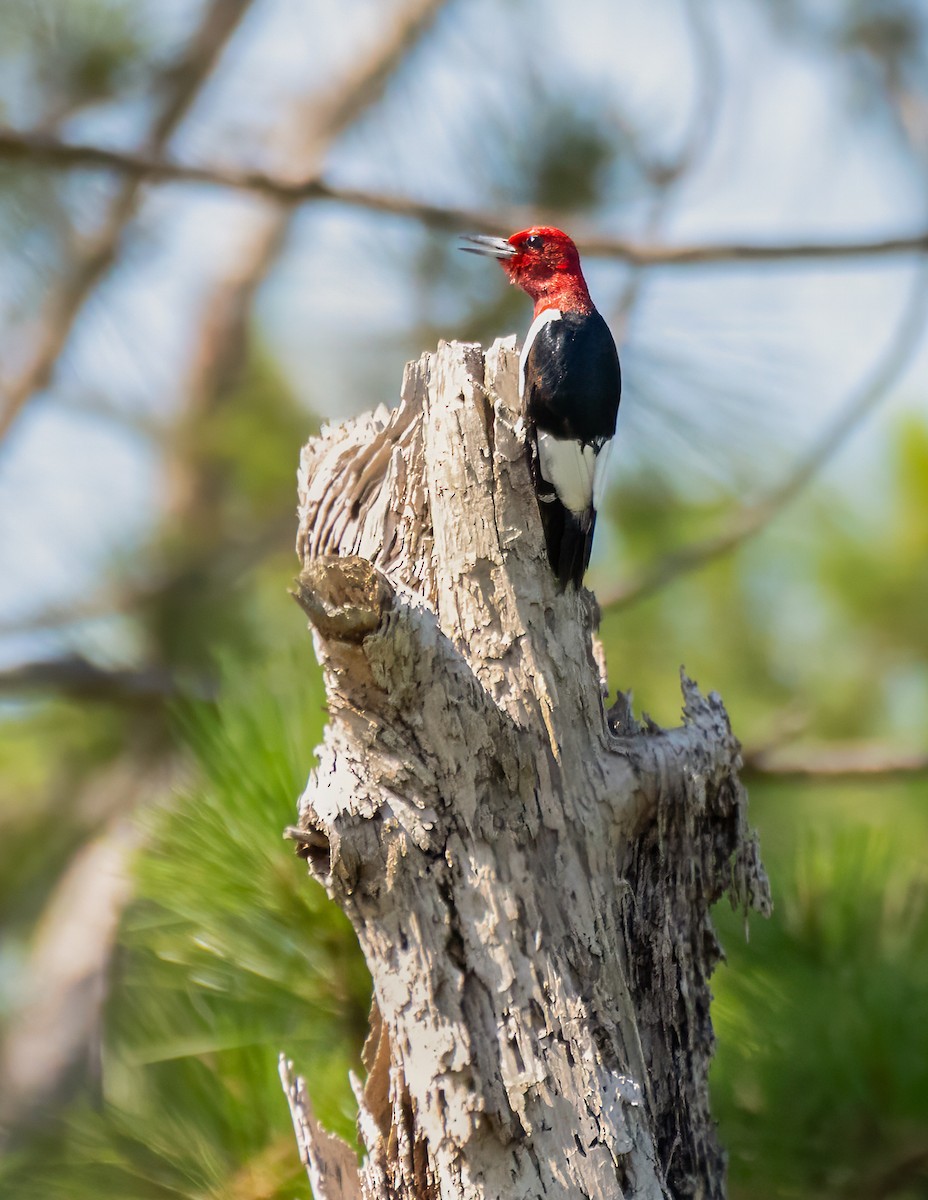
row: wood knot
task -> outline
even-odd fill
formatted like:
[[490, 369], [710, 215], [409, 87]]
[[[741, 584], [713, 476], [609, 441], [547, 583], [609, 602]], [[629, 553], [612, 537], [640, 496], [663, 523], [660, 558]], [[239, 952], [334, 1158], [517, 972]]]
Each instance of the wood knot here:
[[287, 826], [284, 832], [284, 838], [296, 842], [296, 855], [307, 860], [315, 875], [322, 880], [331, 873], [331, 848], [328, 836], [322, 829], [307, 824], [305, 828], [301, 826]]
[[358, 556], [320, 556], [306, 562], [296, 582], [296, 590], [292, 593], [320, 634], [326, 639], [357, 644], [379, 627], [383, 617], [393, 606], [394, 592], [389, 582], [368, 560]]

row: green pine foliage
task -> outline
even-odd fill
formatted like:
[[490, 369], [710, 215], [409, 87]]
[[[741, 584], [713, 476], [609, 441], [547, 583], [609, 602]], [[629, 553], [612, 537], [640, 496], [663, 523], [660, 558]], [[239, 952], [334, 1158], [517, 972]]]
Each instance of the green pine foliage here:
[[[921, 1196], [928, 1194], [928, 1026], [924, 1016], [928, 991], [928, 873], [917, 843], [889, 830], [862, 825], [817, 834], [800, 820], [792, 852], [771, 859], [777, 905], [771, 921], [753, 923], [749, 943], [743, 939], [737, 918], [721, 916], [728, 961], [715, 978], [713, 1013], [719, 1044], [713, 1075], [715, 1109], [729, 1150], [732, 1196], [762, 1200], [766, 1197]], [[768, 818], [791, 810], [775, 792], [765, 797]], [[902, 809], [925, 798], [921, 788], [897, 797]], [[808, 805], [816, 804], [814, 791], [803, 796]]]

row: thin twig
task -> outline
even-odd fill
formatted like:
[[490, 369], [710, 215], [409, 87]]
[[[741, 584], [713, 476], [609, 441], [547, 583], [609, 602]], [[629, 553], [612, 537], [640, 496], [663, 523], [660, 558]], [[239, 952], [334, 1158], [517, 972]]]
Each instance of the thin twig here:
[[922, 269], [918, 274], [890, 342], [865, 383], [838, 412], [784, 480], [759, 502], [741, 509], [719, 533], [674, 550], [648, 566], [639, 575], [598, 593], [600, 606], [614, 610], [634, 604], [687, 573], [699, 569], [735, 549], [764, 529], [809, 483], [842, 446], [867, 415], [877, 407], [903, 373], [920, 345], [928, 315], [928, 273]]
[[[0, 131], [0, 159], [42, 164], [64, 169], [91, 168], [110, 170], [155, 182], [205, 184], [264, 196], [279, 203], [292, 204], [327, 200], [380, 213], [406, 217], [439, 229], [497, 233], [537, 222], [563, 220], [563, 215], [526, 208], [483, 210], [432, 205], [399, 195], [333, 185], [320, 176], [293, 183], [259, 171], [186, 164], [143, 152], [120, 151], [84, 143], [65, 142], [39, 134], [4, 129]], [[725, 241], [672, 245], [661, 245], [579, 231], [575, 239], [580, 250], [588, 256], [620, 260], [647, 267], [683, 267], [778, 261], [842, 260], [928, 253], [928, 230], [896, 235], [840, 241], [734, 242]]]
[[[0, 412], [0, 440], [4, 437], [15, 419], [32, 396], [48, 384], [86, 298], [116, 260], [124, 230], [137, 210], [145, 173], [129, 172], [114, 198], [100, 230], [81, 245], [49, 300], [37, 325], [39, 332], [36, 344], [26, 364], [13, 379], [3, 384], [3, 406]], [[166, 73], [162, 84], [163, 102], [146, 140], [143, 156], [158, 156], [195, 98], [252, 0], [212, 0], [201, 24], [181, 59]], [[22, 159], [22, 147], [5, 156]], [[43, 139], [54, 145], [55, 138]]]

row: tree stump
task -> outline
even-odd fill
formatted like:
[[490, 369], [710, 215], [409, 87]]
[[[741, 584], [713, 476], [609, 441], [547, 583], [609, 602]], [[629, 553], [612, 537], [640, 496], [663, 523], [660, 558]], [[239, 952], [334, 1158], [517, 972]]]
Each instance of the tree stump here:
[[364, 1053], [367, 1081], [355, 1084], [364, 1161], [316, 1125], [302, 1082], [281, 1069], [316, 1200], [718, 1197], [724, 1195], [724, 1161], [708, 1110], [707, 1073], [713, 1046], [708, 978], [720, 955], [708, 910], [727, 891], [737, 905], [767, 911], [770, 897], [738, 777], [739, 748], [720, 700], [683, 678], [684, 724], [678, 729], [638, 728], [622, 695], [608, 712], [595, 600], [587, 590], [559, 592], [547, 562], [519, 411], [517, 355], [511, 338], [483, 353], [477, 345], [445, 344], [406, 368], [400, 405], [327, 428], [305, 447], [300, 465], [299, 600], [309, 617], [327, 688], [330, 719], [293, 835], [313, 875], [350, 917], [374, 980], [372, 1028]]

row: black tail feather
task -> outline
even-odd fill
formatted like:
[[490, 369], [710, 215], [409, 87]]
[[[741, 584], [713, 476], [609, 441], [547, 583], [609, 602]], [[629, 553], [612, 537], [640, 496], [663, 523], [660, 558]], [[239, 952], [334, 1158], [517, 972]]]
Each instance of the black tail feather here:
[[583, 513], [573, 513], [556, 499], [541, 500], [539, 504], [545, 536], [549, 562], [563, 591], [571, 582], [579, 589], [590, 560], [596, 518], [596, 514], [592, 507]]

